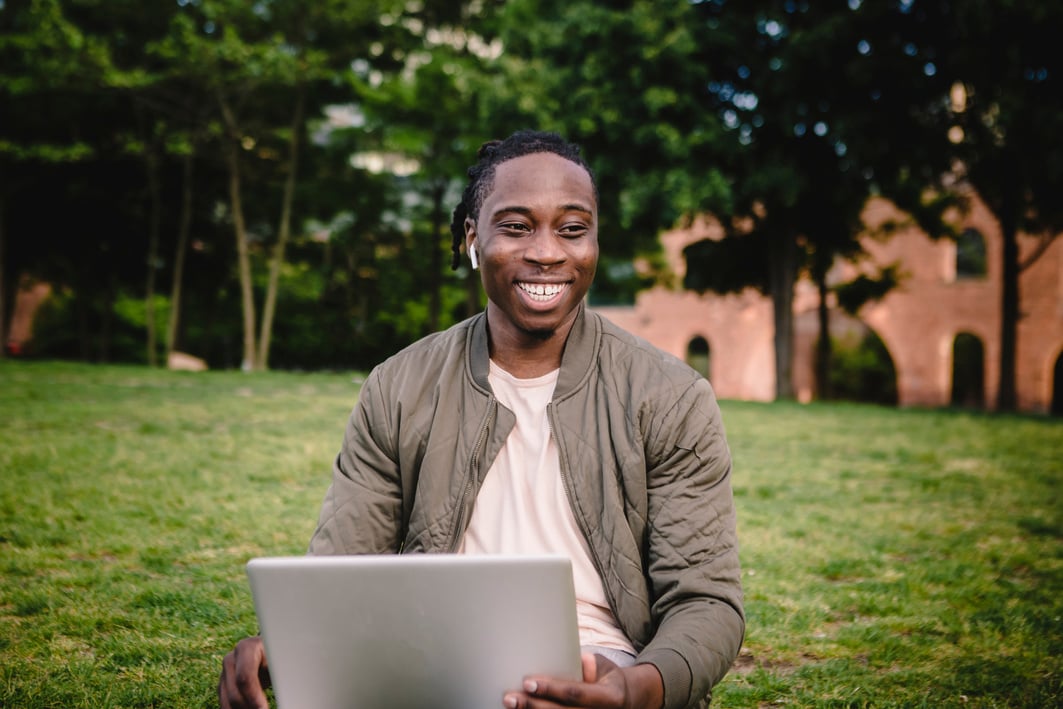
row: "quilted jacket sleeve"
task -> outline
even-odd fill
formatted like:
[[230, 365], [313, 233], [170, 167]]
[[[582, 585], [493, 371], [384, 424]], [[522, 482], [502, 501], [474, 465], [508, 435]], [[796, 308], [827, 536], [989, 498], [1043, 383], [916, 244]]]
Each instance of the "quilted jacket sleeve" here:
[[349, 419], [342, 447], [334, 462], [332, 480], [321, 509], [318, 524], [310, 543], [309, 553], [316, 555], [345, 554], [393, 553], [399, 550], [402, 537], [402, 491], [397, 454], [393, 449], [392, 423], [383, 412], [391, 410], [381, 389], [379, 370], [374, 370], [363, 385], [358, 401]]
[[665, 679], [666, 708], [707, 705], [712, 686], [727, 673], [742, 644], [744, 625], [735, 515], [730, 478], [731, 460], [724, 433], [720, 412], [709, 383], [700, 377], [680, 392], [673, 406], [651, 415], [647, 439], [648, 550], [647, 555], [653, 618], [658, 630], [638, 659], [656, 665]]

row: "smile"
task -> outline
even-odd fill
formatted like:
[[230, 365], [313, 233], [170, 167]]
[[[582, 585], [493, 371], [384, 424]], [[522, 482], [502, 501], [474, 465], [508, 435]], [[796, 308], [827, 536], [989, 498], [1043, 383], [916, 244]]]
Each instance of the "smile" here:
[[548, 284], [517, 282], [516, 285], [530, 297], [534, 301], [545, 302], [550, 300], [559, 294], [566, 288], [567, 284]]

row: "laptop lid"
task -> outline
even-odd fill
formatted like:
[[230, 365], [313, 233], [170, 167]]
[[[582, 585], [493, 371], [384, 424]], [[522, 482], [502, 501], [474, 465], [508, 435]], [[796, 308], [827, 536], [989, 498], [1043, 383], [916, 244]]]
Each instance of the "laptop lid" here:
[[523, 676], [539, 673], [576, 680], [582, 675], [571, 564], [565, 556], [414, 555], [257, 558], [248, 563], [247, 570], [279, 709], [424, 709], [499, 709], [505, 691], [520, 688]]

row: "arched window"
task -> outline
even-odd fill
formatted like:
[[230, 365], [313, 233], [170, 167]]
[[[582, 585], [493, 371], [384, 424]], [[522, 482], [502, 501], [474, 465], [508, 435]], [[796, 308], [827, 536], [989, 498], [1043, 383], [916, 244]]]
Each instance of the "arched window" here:
[[886, 405], [896, 405], [898, 401], [896, 366], [886, 345], [875, 331], [869, 328], [860, 340], [839, 340], [833, 352], [830, 376], [832, 396], [836, 399], [871, 402]]
[[958, 236], [956, 244], [956, 279], [973, 278], [984, 278], [987, 272], [986, 249], [985, 240], [980, 232], [974, 228], [967, 228]]
[[985, 403], [984, 390], [984, 349], [982, 341], [975, 335], [968, 333], [958, 333], [953, 344], [953, 363], [951, 403], [955, 406], [967, 408], [983, 408]]
[[688, 343], [686, 361], [692, 368], [703, 376], [708, 380], [710, 373], [710, 350], [708, 342], [703, 336], [696, 336]]

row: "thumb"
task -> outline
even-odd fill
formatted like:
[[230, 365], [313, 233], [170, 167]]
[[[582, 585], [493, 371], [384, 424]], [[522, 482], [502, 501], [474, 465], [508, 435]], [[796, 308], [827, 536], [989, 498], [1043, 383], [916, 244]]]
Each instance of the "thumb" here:
[[596, 655], [589, 653], [582, 653], [581, 658], [583, 681], [586, 683], [596, 683], [598, 675]]

